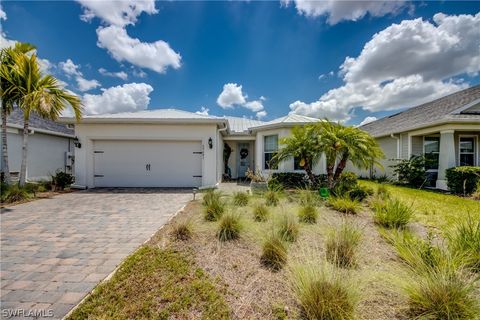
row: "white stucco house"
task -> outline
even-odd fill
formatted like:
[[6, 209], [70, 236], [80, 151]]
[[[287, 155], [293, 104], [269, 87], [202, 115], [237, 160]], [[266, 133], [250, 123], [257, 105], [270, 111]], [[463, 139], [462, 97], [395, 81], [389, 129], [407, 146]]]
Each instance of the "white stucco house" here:
[[367, 124], [360, 127], [376, 138], [386, 156], [382, 163], [384, 169], [374, 168], [368, 172], [359, 170], [349, 166], [348, 169], [357, 173], [362, 176], [381, 175], [385, 174], [391, 178], [395, 178], [392, 167], [399, 159], [409, 159], [414, 155], [423, 155], [432, 161], [427, 170], [431, 178], [431, 187], [447, 190], [445, 170], [452, 167], [465, 165], [472, 166], [480, 166], [480, 84], [457, 92]]
[[[73, 154], [74, 148], [73, 144], [74, 134], [74, 130], [67, 125], [42, 118], [32, 112], [29, 122], [30, 132], [28, 140], [27, 171], [27, 180], [31, 181], [48, 180], [59, 170], [70, 173], [72, 172], [74, 159]], [[22, 155], [23, 127], [23, 112], [19, 109], [14, 109], [7, 118], [7, 140], [8, 146], [9, 168], [13, 178], [18, 177], [21, 165]], [[1, 165], [1, 171], [3, 171], [3, 161], [0, 161]]]
[[[131, 113], [123, 113], [85, 116], [79, 124], [70, 118], [63, 118], [62, 122], [75, 124], [75, 135], [81, 145], [75, 149], [75, 169], [76, 185], [87, 188], [100, 187], [209, 187], [217, 185], [222, 179], [225, 172], [223, 156], [224, 148], [230, 148], [232, 152], [228, 161], [228, 172], [233, 179], [244, 177], [248, 168], [261, 170], [265, 175], [275, 171], [290, 172], [303, 172], [293, 159], [281, 163], [278, 168], [268, 168], [268, 161], [278, 148], [278, 139], [289, 135], [292, 127], [318, 121], [317, 119], [296, 115], [290, 115], [267, 122], [258, 121], [244, 118], [208, 116], [174, 109], [157, 109]], [[324, 172], [323, 160], [313, 170], [318, 174]]]

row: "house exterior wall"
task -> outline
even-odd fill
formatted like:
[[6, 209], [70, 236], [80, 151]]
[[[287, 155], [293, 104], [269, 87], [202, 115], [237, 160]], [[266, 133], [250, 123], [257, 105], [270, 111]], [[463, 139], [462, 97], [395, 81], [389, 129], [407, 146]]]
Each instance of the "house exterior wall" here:
[[[69, 172], [66, 167], [66, 152], [73, 151], [73, 144], [70, 138], [40, 133], [34, 131], [34, 133], [29, 135], [28, 140], [27, 169], [27, 179], [31, 181], [49, 180], [54, 173], [58, 170]], [[9, 163], [9, 168], [10, 172], [19, 172], [21, 167], [22, 155], [22, 140], [23, 142], [22, 130], [9, 127], [7, 136]]]
[[[221, 156], [221, 139], [218, 133], [217, 124], [180, 125], [170, 124], [102, 124], [82, 123], [75, 125], [75, 133], [83, 147], [75, 149], [75, 168], [76, 184], [80, 186], [94, 187], [93, 141], [98, 140], [173, 140], [196, 141], [200, 140], [203, 146], [202, 177], [202, 186], [205, 187], [215, 186], [219, 180], [219, 175], [220, 169], [218, 165], [218, 161]], [[213, 143], [212, 149], [209, 148], [208, 143], [210, 137]], [[135, 158], [138, 155], [132, 154], [131, 157]]]
[[[260, 131], [256, 132], [255, 153], [255, 163], [256, 169], [259, 169], [266, 178], [275, 172], [299, 172], [304, 173], [304, 170], [294, 170], [294, 162], [293, 158], [284, 161], [279, 164], [278, 169], [274, 170], [266, 170], [263, 168], [264, 158], [264, 137], [271, 135], [278, 135], [279, 141], [279, 148], [281, 148], [280, 139], [288, 136], [292, 133], [290, 128], [282, 128], [280, 129], [276, 129]], [[326, 174], [326, 168], [325, 157], [322, 155], [318, 163], [314, 165], [313, 172], [316, 174]]]

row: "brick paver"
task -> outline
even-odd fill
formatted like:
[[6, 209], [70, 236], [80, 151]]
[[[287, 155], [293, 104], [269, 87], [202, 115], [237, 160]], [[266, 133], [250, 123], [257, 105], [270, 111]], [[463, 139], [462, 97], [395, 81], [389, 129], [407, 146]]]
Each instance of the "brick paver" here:
[[16, 314], [20, 318], [34, 318], [25, 315], [36, 311], [40, 318], [57, 319], [62, 318], [92, 290], [96, 284], [110, 274], [123, 259], [143, 243], [193, 196], [190, 192], [182, 190], [132, 189], [100, 189], [91, 191], [84, 191], [61, 195], [50, 199], [43, 199], [3, 209], [1, 215], [1, 244], [0, 285], [1, 315], [2, 319]]

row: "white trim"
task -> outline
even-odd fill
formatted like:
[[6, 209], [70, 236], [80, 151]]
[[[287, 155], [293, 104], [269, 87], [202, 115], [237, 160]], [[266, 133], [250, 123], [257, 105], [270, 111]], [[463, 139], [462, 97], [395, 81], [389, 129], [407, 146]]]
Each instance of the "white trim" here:
[[447, 119], [435, 122], [424, 126], [409, 128], [404, 129], [404, 130], [387, 133], [380, 135], [375, 135], [374, 138], [379, 138], [389, 136], [392, 134], [404, 134], [410, 131], [414, 135], [419, 135], [426, 134], [432, 132], [438, 132], [441, 130], [451, 130], [460, 131], [458, 130], [473, 131], [478, 130], [480, 122], [480, 115], [478, 119]]
[[408, 133], [407, 136], [407, 159], [410, 159], [411, 158], [412, 150], [412, 145], [411, 140], [412, 142], [411, 135], [412, 137], [411, 133]]
[[[72, 135], [58, 132], [45, 129], [42, 129], [34, 127], [29, 127], [29, 130], [32, 132], [29, 134], [32, 134], [36, 132], [44, 134], [54, 135], [57, 136], [69, 138], [74, 138], [75, 136], [74, 134]], [[7, 123], [7, 127], [23, 130], [23, 126], [21, 125], [13, 124], [9, 123], [8, 125]]]
[[480, 98], [479, 98], [457, 109], [450, 113], [453, 114], [459, 114], [469, 108], [474, 106], [479, 103], [480, 103]]
[[457, 158], [457, 165], [460, 166], [460, 142], [461, 138], [474, 138], [474, 153], [473, 151], [474, 159], [474, 166], [476, 165], [478, 166], [479, 165], [478, 148], [478, 136], [473, 134], [458, 134], [458, 138], [457, 143], [458, 141]]
[[[440, 147], [440, 142], [441, 136], [438, 134], [434, 134], [432, 135], [426, 135], [422, 136], [422, 156], [425, 156], [425, 138], [428, 137], [434, 137], [439, 138], [438, 144], [439, 142], [439, 149]], [[425, 171], [427, 172], [437, 172], [438, 174], [438, 166], [437, 169], [429, 169]], [[437, 152], [440, 157], [440, 150]]]

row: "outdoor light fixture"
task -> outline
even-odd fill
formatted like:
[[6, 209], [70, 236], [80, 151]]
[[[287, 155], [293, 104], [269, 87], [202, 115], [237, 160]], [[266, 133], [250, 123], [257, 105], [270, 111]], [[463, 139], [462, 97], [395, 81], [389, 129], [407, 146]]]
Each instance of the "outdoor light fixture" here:
[[210, 137], [208, 141], [208, 145], [211, 150], [213, 147], [213, 141], [211, 137]]
[[75, 137], [73, 140], [74, 146], [78, 148], [81, 148], [81, 143], [79, 141], [78, 137]]

